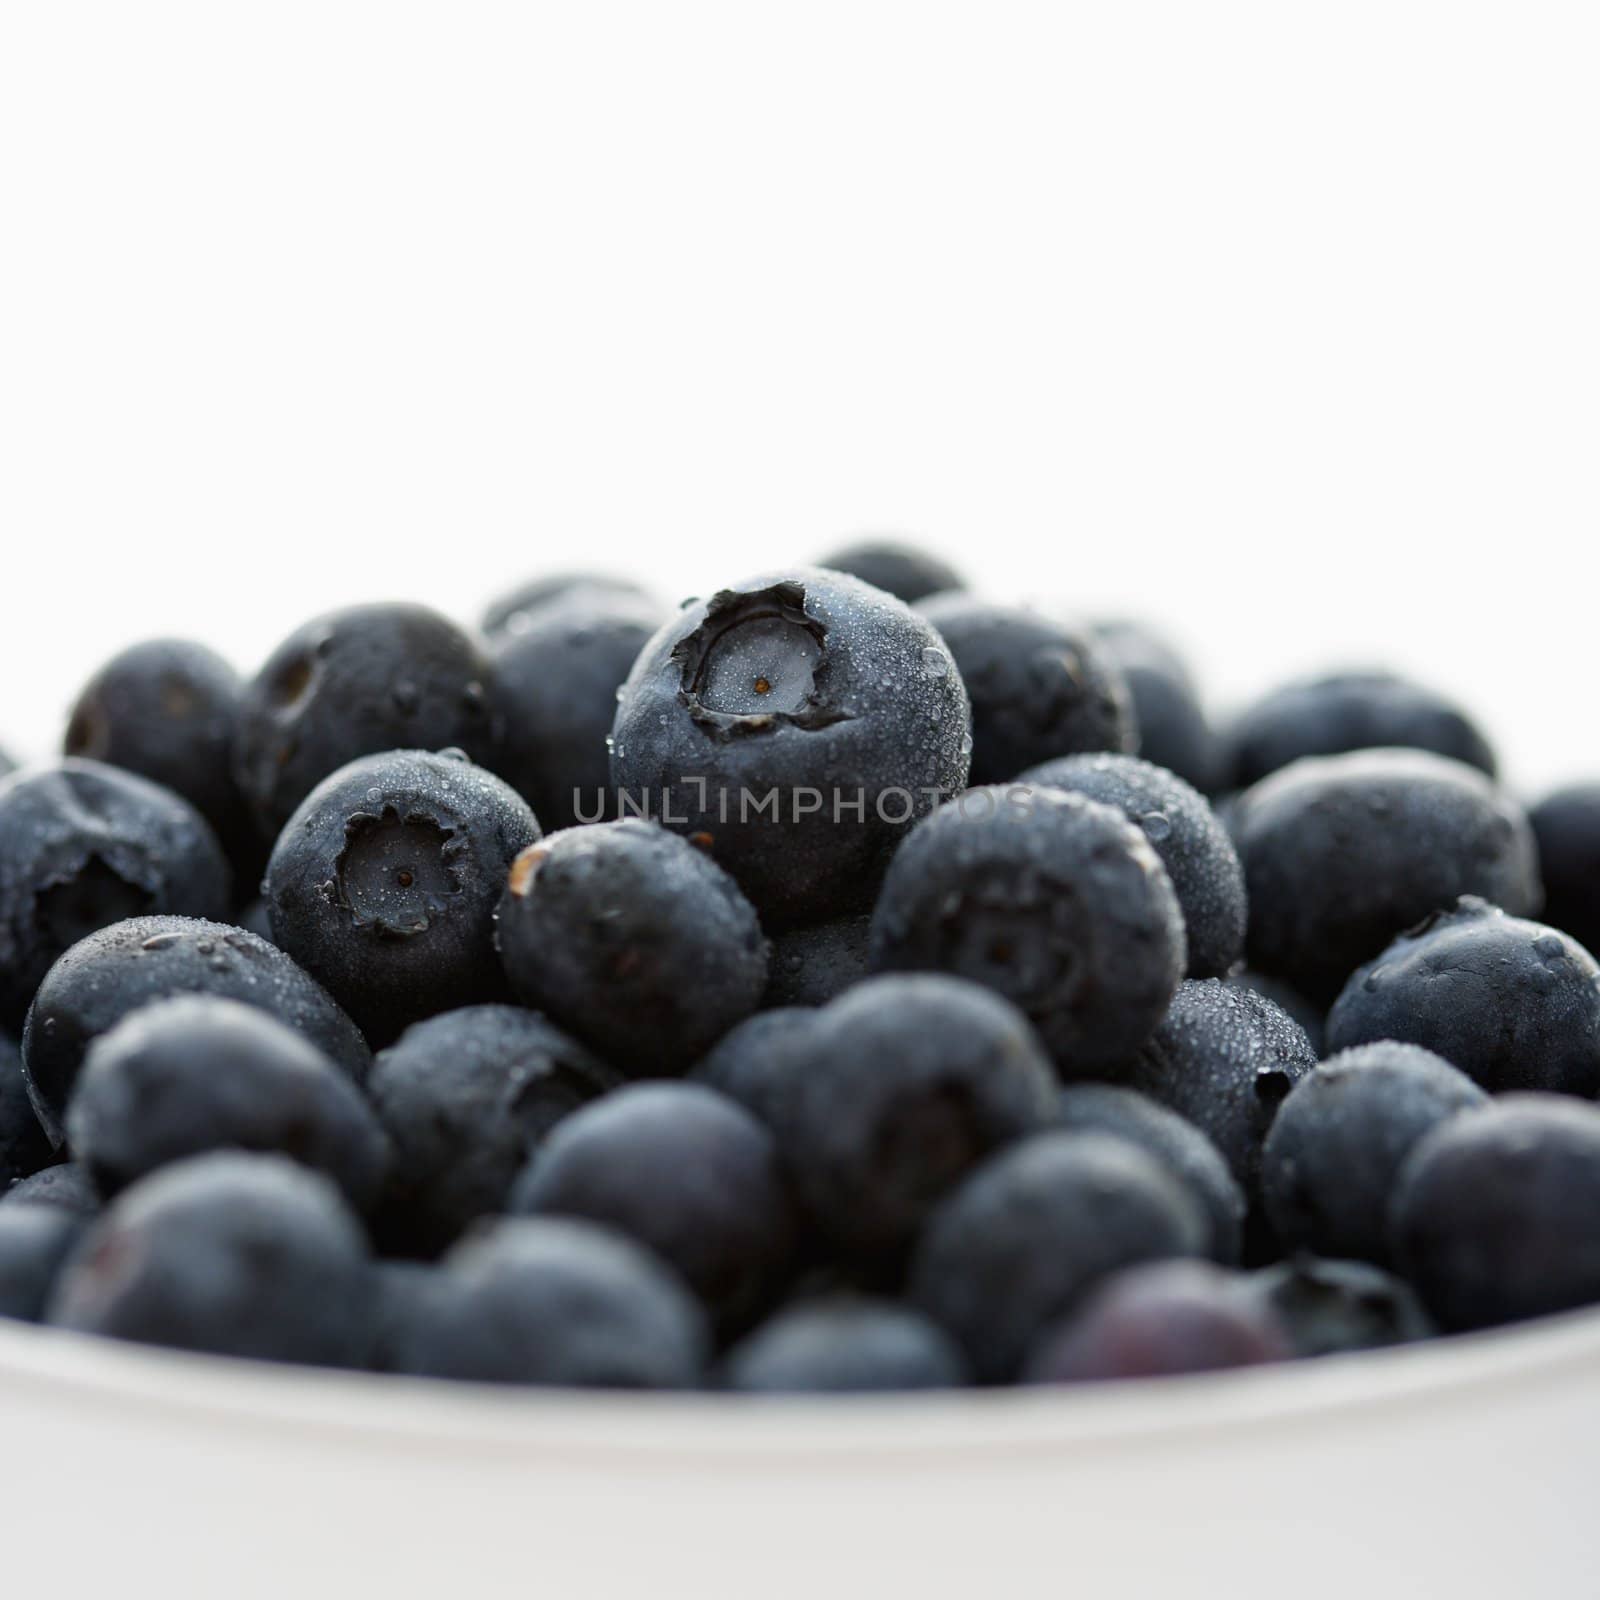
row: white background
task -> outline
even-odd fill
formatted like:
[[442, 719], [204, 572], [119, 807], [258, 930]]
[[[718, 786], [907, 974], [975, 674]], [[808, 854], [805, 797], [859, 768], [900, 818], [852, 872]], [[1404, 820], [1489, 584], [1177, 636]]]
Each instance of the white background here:
[[548, 565], [636, 568], [675, 599], [869, 527], [921, 534], [995, 591], [1147, 613], [1177, 626], [1223, 702], [1291, 669], [1375, 658], [1414, 668], [1479, 704], [1522, 783], [1600, 767], [1593, 675], [1600, 420], [1600, 57], [1590, 7], [1529, 4], [651, 5], [13, 4], [0, 13], [0, 741], [45, 751], [79, 680], [111, 649], [142, 634], [189, 632], [250, 665], [304, 615], [353, 599], [417, 596], [468, 616], [501, 584]]

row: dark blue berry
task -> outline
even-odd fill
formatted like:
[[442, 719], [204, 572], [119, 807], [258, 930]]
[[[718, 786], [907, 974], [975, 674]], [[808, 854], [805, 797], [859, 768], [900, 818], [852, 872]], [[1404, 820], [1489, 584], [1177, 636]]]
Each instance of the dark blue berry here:
[[970, 696], [972, 712], [971, 782], [978, 785], [1008, 782], [1038, 763], [1081, 752], [1112, 751], [1132, 754], [1137, 748], [1137, 724], [1126, 681], [1091, 634], [1030, 611], [993, 605], [967, 593], [939, 594], [920, 608], [947, 644]]
[[10, 1205], [0, 1209], [0, 1316], [33, 1322], [41, 1320], [61, 1268], [78, 1245], [86, 1220], [65, 1207], [37, 1203]]
[[1118, 1269], [1141, 1261], [1203, 1254], [1210, 1235], [1205, 1216], [1191, 1192], [1161, 1164], [1136, 1146], [1107, 1134], [1055, 1131], [1026, 1138], [981, 1167], [936, 1209], [912, 1258], [909, 1297], [958, 1339], [981, 1382], [1004, 1382], [1015, 1375], [1030, 1345], [1042, 1331], [1072, 1310], [1098, 1281]]
[[281, 1153], [332, 1178], [358, 1210], [372, 1208], [389, 1165], [388, 1142], [358, 1088], [314, 1044], [267, 1012], [231, 999], [191, 994], [156, 1001], [131, 1013], [90, 1044], [69, 1103], [66, 1125], [73, 1156], [88, 1169], [100, 1194], [110, 1196], [155, 1169], [183, 1158], [222, 1148]]
[[1020, 782], [1062, 788], [1118, 809], [1143, 832], [1166, 869], [1185, 919], [1189, 977], [1223, 976], [1237, 963], [1243, 951], [1247, 914], [1243, 870], [1232, 842], [1204, 797], [1177, 776], [1136, 757], [1092, 753], [1048, 761], [1023, 773]]
[[874, 537], [855, 541], [836, 548], [816, 565], [850, 575], [909, 604], [939, 592], [963, 588], [964, 580], [952, 566], [930, 552], [901, 539]]
[[411, 1022], [459, 1006], [502, 998], [505, 987], [494, 952], [494, 917], [514, 858], [541, 835], [532, 811], [505, 782], [454, 753], [436, 754], [407, 750], [360, 758], [323, 780], [301, 803], [273, 849], [265, 883], [275, 943], [321, 982], [376, 1044], [394, 1038]]
[[373, 1328], [373, 1271], [361, 1228], [330, 1181], [280, 1156], [228, 1152], [197, 1156], [164, 1168], [124, 1191], [96, 1221], [56, 1283], [47, 1319], [58, 1326], [135, 1341], [258, 1359], [340, 1366], [366, 1362]]
[[531, 1150], [563, 1118], [623, 1080], [592, 1053], [539, 1014], [511, 1005], [485, 1005], [447, 1012], [414, 1025], [375, 1058], [366, 1087], [395, 1152], [378, 1228], [388, 1249], [432, 1256], [450, 1244], [475, 1219], [504, 1210], [511, 1186]]
[[1314, 1002], [1331, 1002], [1353, 969], [1377, 954], [1402, 931], [1465, 895], [1479, 895], [1518, 915], [1536, 910], [1540, 899], [1535, 842], [1522, 810], [1472, 767], [1419, 751], [1379, 750], [1295, 762], [1248, 790], [1239, 801], [1235, 838], [1245, 870], [1250, 912], [1248, 947], [1251, 967], [1287, 980]]
[[870, 917], [861, 915], [777, 933], [771, 942], [769, 981], [762, 1005], [769, 1008], [825, 1005], [867, 974]]
[[1202, 793], [1212, 794], [1224, 781], [1222, 744], [1209, 720], [1189, 668], [1166, 639], [1141, 623], [1124, 620], [1095, 622], [1091, 628], [1092, 637], [1126, 680], [1139, 733], [1138, 755], [1177, 775]]
[[1262, 1149], [1261, 1187], [1266, 1213], [1281, 1244], [1291, 1250], [1384, 1263], [1388, 1262], [1387, 1215], [1400, 1169], [1416, 1142], [1446, 1118], [1488, 1103], [1488, 1097], [1466, 1075], [1426, 1049], [1387, 1040], [1341, 1051], [1300, 1079], [1279, 1108]]
[[499, 908], [497, 940], [502, 964], [518, 1000], [551, 1016], [630, 1077], [669, 1075], [685, 1071], [728, 1029], [757, 1008], [767, 982], [767, 948], [754, 911], [731, 877], [695, 845], [656, 825], [632, 819], [557, 833], [517, 857]]
[[1568, 934], [1593, 953], [1600, 948], [1600, 782], [1567, 786], [1546, 796], [1528, 812], [1537, 841], [1541, 875], [1545, 891], [1543, 919]]
[[1524, 1089], [1561, 1092], [1591, 1098], [1600, 1092], [1600, 965], [1576, 940], [1543, 924], [1505, 915], [1497, 908], [1469, 896], [1405, 934], [1351, 976], [1327, 1018], [1327, 1047], [1334, 1052], [1381, 1039], [1405, 1040], [1441, 1055], [1491, 1092]]
[[940, 971], [987, 985], [1015, 1004], [1032, 1020], [1064, 1075], [1091, 1076], [1122, 1061], [1146, 1040], [1164, 1013], [1187, 963], [1183, 917], [1168, 875], [1145, 835], [1114, 808], [1054, 789], [998, 786], [970, 791], [919, 826], [896, 854], [872, 919], [871, 958], [874, 969]]
[[234, 776], [268, 838], [277, 835], [305, 797], [324, 777], [362, 756], [397, 749], [463, 749], [473, 760], [490, 761], [494, 744], [489, 692], [490, 667], [479, 644], [454, 624], [426, 607], [409, 604], [378, 604], [345, 609], [308, 621], [279, 645], [245, 690], [234, 750]]
[[655, 1251], [699, 1294], [718, 1328], [727, 1333], [748, 1326], [783, 1287], [795, 1256], [797, 1216], [778, 1162], [777, 1148], [769, 1130], [738, 1103], [698, 1083], [659, 1083], [628, 1086], [569, 1116], [545, 1138], [515, 1187], [509, 1209], [520, 1214], [576, 1217], [607, 1225]]
[[732, 1349], [723, 1368], [726, 1387], [740, 1392], [772, 1394], [859, 1393], [955, 1388], [967, 1382], [966, 1363], [958, 1347], [940, 1327], [910, 1308], [888, 1301], [856, 1296], [834, 1296], [787, 1306]]
[[237, 1000], [268, 1012], [307, 1038], [356, 1081], [363, 1079], [370, 1061], [369, 1049], [355, 1025], [316, 982], [279, 949], [244, 930], [192, 917], [141, 917], [109, 926], [74, 945], [47, 973], [28, 1017], [23, 1039], [23, 1063], [35, 1109], [46, 1128], [57, 1140], [66, 1105], [89, 1043], [143, 1004], [178, 994], [204, 994]]
[[656, 1257], [624, 1237], [590, 1222], [543, 1217], [503, 1220], [465, 1239], [445, 1257], [436, 1291], [413, 1297], [416, 1324], [396, 1341], [410, 1370], [424, 1375], [500, 1383], [638, 1389], [683, 1389], [699, 1382], [708, 1350], [704, 1318], [689, 1291]]
[[867, 910], [891, 851], [910, 825], [964, 785], [968, 775], [968, 700], [952, 658], [932, 626], [893, 597], [840, 573], [800, 569], [755, 578], [688, 607], [658, 632], [639, 658], [623, 689], [613, 729], [612, 773], [625, 809], [649, 805], [650, 815], [701, 841], [739, 883], [770, 927], [801, 925]]
[[1298, 1254], [1250, 1273], [1244, 1291], [1268, 1304], [1286, 1330], [1297, 1357], [1314, 1357], [1386, 1347], [1429, 1339], [1438, 1332], [1413, 1290], [1401, 1279], [1371, 1263], [1330, 1260]]
[[49, 768], [26, 769], [0, 781], [0, 1028], [17, 1026], [51, 964], [77, 941], [112, 923], [153, 912], [222, 918], [231, 904], [231, 875], [213, 830], [186, 800], [140, 776], [95, 762], [70, 759]]

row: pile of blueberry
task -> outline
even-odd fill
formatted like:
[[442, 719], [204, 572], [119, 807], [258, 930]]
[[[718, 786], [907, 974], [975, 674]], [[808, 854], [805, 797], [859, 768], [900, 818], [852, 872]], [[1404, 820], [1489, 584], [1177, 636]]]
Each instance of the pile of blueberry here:
[[1529, 811], [1496, 782], [1494, 753], [1469, 715], [1434, 692], [1384, 672], [1298, 681], [1214, 726], [1181, 659], [1145, 627], [992, 604], [916, 548], [871, 542], [667, 609], [633, 584], [590, 574], [541, 579], [503, 598], [474, 633], [416, 604], [350, 608], [305, 623], [246, 682], [203, 646], [160, 640], [119, 653], [80, 692], [57, 760], [0, 779], [0, 1314], [147, 1343], [266, 1359], [509, 1383], [806, 1392], [1046, 1383], [1226, 1368], [1419, 1340], [1600, 1302], [1600, 869], [1600, 785], [1562, 790]]

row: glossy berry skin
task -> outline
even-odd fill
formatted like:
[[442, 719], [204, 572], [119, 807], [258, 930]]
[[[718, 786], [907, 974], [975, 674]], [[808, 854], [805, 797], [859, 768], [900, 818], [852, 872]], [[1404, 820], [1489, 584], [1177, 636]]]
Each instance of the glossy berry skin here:
[[1577, 941], [1543, 924], [1509, 916], [1482, 900], [1463, 898], [1452, 911], [1439, 913], [1400, 937], [1372, 962], [1354, 972], [1328, 1016], [1327, 1047], [1335, 1052], [1383, 1038], [1407, 1041], [1438, 1053], [1492, 1093], [1530, 1088], [1593, 1098], [1600, 1090], [1600, 965]]
[[0, 1034], [0, 1197], [20, 1180], [27, 1178], [54, 1160], [51, 1144], [33, 1110], [22, 1066], [20, 1047], [10, 1039]]
[[1433, 1337], [1438, 1332], [1414, 1291], [1400, 1278], [1367, 1262], [1330, 1260], [1300, 1254], [1250, 1273], [1243, 1292], [1266, 1303], [1287, 1331], [1295, 1356], [1302, 1358], [1353, 1352], [1421, 1341]]
[[1053, 1384], [1168, 1376], [1233, 1369], [1287, 1360], [1293, 1353], [1288, 1334], [1267, 1302], [1242, 1295], [1240, 1276], [1204, 1261], [1172, 1260], [1131, 1267], [1112, 1275], [1097, 1287], [1078, 1311], [1034, 1341], [1023, 1371], [1023, 1382]]
[[867, 910], [891, 851], [910, 825], [967, 782], [969, 709], [965, 690], [947, 649], [929, 623], [891, 596], [840, 573], [804, 568], [753, 578], [684, 609], [649, 641], [624, 686], [612, 731], [612, 775], [625, 808], [649, 806], [649, 815], [700, 841], [737, 880], [770, 929], [808, 924]]
[[1330, 1004], [1351, 972], [1407, 928], [1465, 894], [1481, 896], [1519, 916], [1537, 910], [1540, 894], [1535, 844], [1522, 809], [1472, 767], [1421, 751], [1381, 750], [1295, 762], [1244, 793], [1239, 802], [1234, 835], [1245, 870], [1250, 909], [1248, 943], [1250, 966], [1293, 983], [1310, 1001]]
[[0, 1316], [32, 1322], [40, 1320], [61, 1268], [78, 1243], [85, 1225], [84, 1219], [61, 1207], [34, 1204], [0, 1207]]
[[863, 1297], [835, 1296], [787, 1306], [746, 1337], [729, 1354], [722, 1374], [726, 1388], [744, 1393], [791, 1394], [896, 1392], [955, 1388], [967, 1383], [966, 1362], [952, 1339], [932, 1321], [900, 1303]]
[[375, 1058], [367, 1085], [369, 1097], [395, 1149], [379, 1229], [386, 1245], [397, 1252], [430, 1256], [450, 1245], [475, 1219], [504, 1210], [513, 1182], [532, 1149], [565, 1117], [621, 1082], [620, 1077], [583, 1046], [535, 1012], [508, 1005], [483, 1005], [447, 1012], [414, 1025]]
[[1043, 1330], [1073, 1309], [1100, 1278], [1141, 1261], [1203, 1254], [1208, 1236], [1207, 1223], [1194, 1196], [1160, 1164], [1138, 1147], [1110, 1135], [1053, 1131], [1024, 1139], [982, 1166], [936, 1209], [913, 1255], [908, 1283], [909, 1298], [958, 1339], [980, 1381], [993, 1384], [1013, 1378], [1030, 1346]]
[[1141, 1147], [1187, 1185], [1206, 1212], [1211, 1234], [1207, 1255], [1228, 1266], [1239, 1260], [1246, 1209], [1244, 1194], [1217, 1146], [1194, 1123], [1143, 1094], [1117, 1084], [1086, 1082], [1066, 1085], [1058, 1093], [1056, 1122], [1067, 1131], [1108, 1133]]
[[19, 1180], [0, 1197], [0, 1206], [36, 1205], [62, 1209], [78, 1217], [90, 1217], [98, 1214], [102, 1207], [100, 1198], [85, 1168], [76, 1162], [63, 1162], [41, 1169], [30, 1177]]
[[439, 1288], [403, 1345], [408, 1370], [425, 1375], [496, 1383], [638, 1389], [693, 1387], [703, 1370], [709, 1342], [703, 1316], [689, 1291], [656, 1257], [622, 1236], [589, 1222], [543, 1217], [503, 1220], [462, 1240], [444, 1260]]
[[142, 1005], [178, 994], [216, 995], [259, 1007], [297, 1031], [358, 1082], [365, 1076], [371, 1053], [357, 1027], [322, 988], [281, 950], [241, 929], [192, 917], [145, 917], [117, 923], [75, 944], [50, 970], [40, 986], [23, 1034], [23, 1063], [34, 1108], [47, 1132], [58, 1142], [66, 1105], [90, 1042]]
[[281, 1153], [333, 1179], [356, 1209], [367, 1210], [375, 1203], [388, 1166], [388, 1141], [352, 1080], [302, 1035], [260, 1008], [209, 995], [179, 995], [141, 1007], [90, 1043], [69, 1104], [66, 1123], [70, 1146], [102, 1195], [111, 1196], [161, 1166], [212, 1150], [231, 1149]]
[[0, 1027], [18, 1027], [39, 984], [55, 959], [81, 938], [123, 918], [153, 913], [224, 917], [231, 899], [231, 875], [214, 832], [188, 801], [146, 779], [96, 762], [68, 759], [50, 767], [26, 769], [0, 781]]
[[1215, 792], [1223, 780], [1223, 745], [1206, 714], [1189, 668], [1165, 638], [1143, 624], [1126, 620], [1098, 621], [1090, 625], [1093, 639], [1126, 680], [1139, 732], [1138, 754], [1144, 759], [1177, 775], [1205, 795]]
[[920, 608], [947, 644], [965, 683], [972, 707], [972, 784], [1006, 783], [1040, 762], [1083, 752], [1113, 751], [1131, 754], [1138, 748], [1138, 728], [1126, 682], [1091, 635], [1025, 609], [996, 606], [965, 593], [938, 595]]
[[777, 1146], [767, 1128], [735, 1101], [697, 1083], [657, 1083], [632, 1085], [570, 1115], [544, 1139], [516, 1184], [509, 1209], [516, 1214], [577, 1217], [608, 1226], [655, 1252], [697, 1293], [718, 1329], [727, 1334], [748, 1327], [783, 1286], [796, 1254], [797, 1215], [778, 1162]]
[[1228, 730], [1232, 785], [1243, 790], [1304, 756], [1330, 756], [1373, 748], [1403, 748], [1421, 750], [1468, 764], [1492, 778], [1496, 772], [1495, 756], [1484, 735], [1464, 711], [1438, 693], [1387, 671], [1342, 672], [1296, 681], [1271, 692], [1241, 713]]
[[309, 792], [331, 773], [362, 756], [391, 750], [459, 748], [477, 761], [489, 761], [494, 745], [489, 696], [489, 663], [479, 644], [453, 623], [422, 605], [379, 603], [329, 613], [304, 624], [280, 644], [246, 688], [234, 748], [234, 776], [268, 838], [276, 836]]
[[505, 987], [494, 952], [494, 917], [513, 859], [541, 835], [527, 804], [502, 780], [458, 755], [406, 750], [361, 758], [324, 779], [302, 802], [274, 847], [265, 878], [274, 942], [323, 984], [375, 1043], [391, 1040], [412, 1022], [458, 1006], [502, 998]]
[[517, 1000], [552, 1017], [629, 1077], [669, 1075], [684, 1072], [727, 1030], [758, 1007], [767, 981], [767, 947], [754, 911], [731, 877], [695, 845], [655, 825], [630, 819], [557, 833], [517, 857], [499, 908], [497, 941], [503, 966]]
[[1278, 1007], [1259, 995], [1212, 979], [1182, 983], [1161, 1025], [1122, 1075], [1122, 1081], [1196, 1124], [1220, 1150], [1252, 1206], [1258, 1197], [1261, 1147], [1278, 1108], [1296, 1084], [1317, 1066], [1317, 1056], [1303, 1030]]
[[1325, 1053], [1323, 1047], [1326, 1016], [1325, 1010], [1309, 1001], [1289, 984], [1281, 980], [1245, 968], [1236, 970], [1223, 980], [1230, 986], [1250, 990], [1276, 1005], [1303, 1029], [1319, 1058]]
[[1419, 1142], [1402, 1172], [1390, 1216], [1394, 1252], [1403, 1272], [1446, 1331], [1486, 1327], [1600, 1302], [1600, 1235], [1593, 1222], [1600, 1209], [1600, 1109], [1562, 1095], [1522, 1094], [1502, 1097], [1488, 1108], [1448, 1120]]
[[945, 561], [906, 541], [889, 538], [867, 538], [838, 547], [816, 565], [848, 574], [909, 604], [943, 591], [960, 589], [965, 586], [963, 577]]
[[1544, 920], [1572, 936], [1592, 953], [1600, 947], [1600, 783], [1574, 784], [1547, 795], [1528, 812], [1537, 841], [1541, 875], [1545, 889]]
[[1282, 1247], [1329, 1257], [1388, 1263], [1387, 1212], [1402, 1165], [1417, 1141], [1447, 1118], [1489, 1103], [1488, 1097], [1463, 1073], [1438, 1056], [1416, 1046], [1386, 1040], [1342, 1051], [1303, 1076], [1279, 1107], [1263, 1146], [1261, 1185], [1267, 1216]]
[[607, 573], [572, 571], [546, 575], [526, 581], [502, 593], [486, 607], [481, 620], [481, 631], [491, 642], [500, 643], [504, 637], [524, 631], [550, 611], [591, 606], [642, 606], [661, 610], [658, 602], [648, 590], [631, 580]]
[[1247, 916], [1244, 876], [1234, 845], [1203, 796], [1177, 776], [1132, 755], [1095, 754], [1060, 758], [1029, 769], [1018, 781], [1064, 789], [1118, 809], [1144, 833], [1167, 871], [1185, 919], [1189, 977], [1224, 976], [1242, 956]]
[[984, 984], [1019, 1006], [1037, 1028], [1064, 1076], [1099, 1076], [1137, 1050], [1161, 1019], [1187, 964], [1183, 916], [1168, 875], [1147, 838], [1116, 809], [1056, 789], [1007, 786], [970, 791], [919, 826], [896, 854], [873, 916], [870, 960], [875, 971], [936, 970]]
[[328, 1180], [280, 1156], [228, 1152], [198, 1156], [165, 1168], [126, 1190], [96, 1221], [56, 1284], [46, 1320], [62, 1327], [140, 1342], [257, 1359], [335, 1366], [359, 1365], [365, 1361], [372, 1330], [372, 1267], [359, 1224]]
[[526, 799], [544, 828], [550, 831], [616, 818], [618, 809], [611, 782], [608, 740], [617, 707], [617, 691], [662, 620], [658, 605], [622, 593], [551, 603], [522, 619], [523, 626], [497, 640], [493, 650], [493, 701], [498, 742], [494, 769]]
[[768, 985], [763, 1000], [764, 1007], [823, 1006], [867, 975], [870, 917], [861, 915], [778, 933], [771, 941]]
[[1049, 1056], [1023, 1014], [1000, 997], [974, 984], [939, 975], [902, 975], [870, 978], [818, 1012], [784, 1049], [793, 1090], [775, 1122], [780, 1151], [810, 1218], [838, 1250], [857, 1255], [885, 1255], [906, 1247], [938, 1202], [1000, 1147], [1048, 1125], [1055, 1112], [1055, 1078]]
[[63, 754], [98, 761], [144, 776], [182, 796], [206, 818], [223, 844], [243, 884], [258, 875], [266, 850], [232, 775], [231, 758], [244, 685], [234, 668], [214, 651], [198, 642], [159, 638], [131, 646], [111, 658], [85, 685], [71, 709], [63, 741]]

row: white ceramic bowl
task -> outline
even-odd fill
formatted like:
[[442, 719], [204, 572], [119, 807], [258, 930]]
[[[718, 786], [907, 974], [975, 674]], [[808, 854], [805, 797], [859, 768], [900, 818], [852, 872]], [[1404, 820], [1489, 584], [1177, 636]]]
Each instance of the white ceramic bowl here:
[[1006, 1600], [1026, 1594], [1372, 1600], [1536, 1600], [1600, 1593], [1600, 1311], [1506, 1331], [1256, 1372], [1085, 1388], [835, 1400], [558, 1394], [269, 1367], [126, 1346], [20, 1325], [0, 1325], [0, 1411], [7, 1585], [16, 1593], [21, 1552], [40, 1559], [41, 1594], [361, 1597], [518, 1595], [552, 1600], [959, 1594]]

